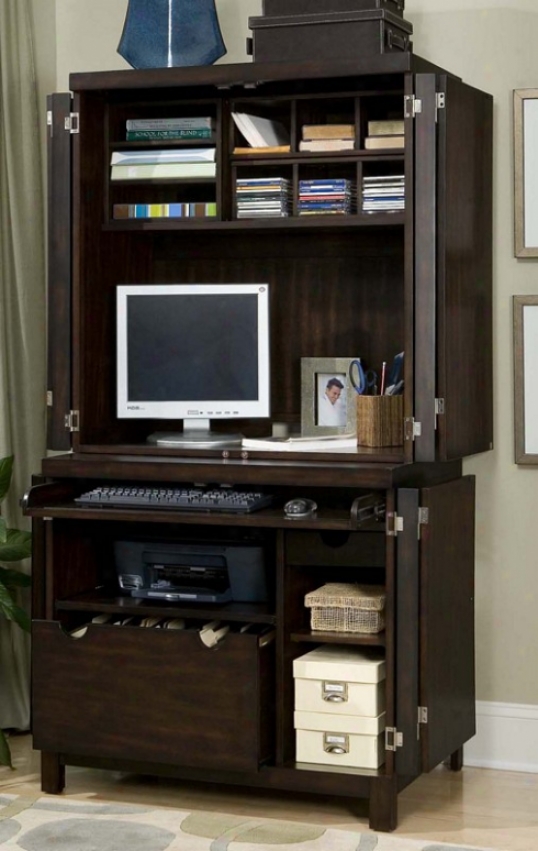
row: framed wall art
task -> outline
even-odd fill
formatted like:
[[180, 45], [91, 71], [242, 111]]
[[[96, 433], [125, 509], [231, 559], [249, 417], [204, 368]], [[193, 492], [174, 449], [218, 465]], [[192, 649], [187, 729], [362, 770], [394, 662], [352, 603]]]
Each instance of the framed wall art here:
[[515, 257], [538, 257], [538, 89], [529, 89], [514, 90], [514, 155], [515, 225]]
[[513, 296], [514, 328], [514, 359], [515, 443], [515, 460], [517, 464], [538, 464], [538, 300], [537, 296]]

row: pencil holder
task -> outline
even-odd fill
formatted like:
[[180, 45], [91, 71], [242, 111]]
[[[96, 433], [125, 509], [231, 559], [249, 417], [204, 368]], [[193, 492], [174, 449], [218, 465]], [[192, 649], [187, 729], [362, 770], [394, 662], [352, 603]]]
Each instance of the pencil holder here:
[[403, 444], [403, 395], [392, 396], [380, 395], [358, 395], [357, 400], [357, 444], [372, 447], [398, 446]]

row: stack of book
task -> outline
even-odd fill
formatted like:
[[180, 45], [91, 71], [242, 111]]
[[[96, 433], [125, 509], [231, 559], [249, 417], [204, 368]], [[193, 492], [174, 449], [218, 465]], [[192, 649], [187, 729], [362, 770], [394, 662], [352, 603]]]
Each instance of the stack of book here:
[[157, 140], [177, 140], [190, 139], [199, 140], [211, 138], [213, 133], [213, 119], [207, 115], [202, 117], [162, 118], [131, 119], [126, 121], [126, 141]]
[[134, 180], [158, 178], [212, 178], [216, 177], [215, 148], [211, 147], [204, 148], [158, 149], [113, 152], [111, 158], [111, 180]]
[[237, 215], [238, 219], [249, 218], [282, 217], [289, 216], [291, 197], [289, 180], [281, 177], [251, 178], [238, 179], [236, 183]]
[[355, 126], [351, 124], [317, 124], [315, 125], [304, 125], [302, 128], [302, 139], [299, 144], [299, 150], [305, 152], [317, 152], [330, 151], [353, 150], [355, 145]]
[[328, 178], [324, 179], [299, 180], [298, 212], [299, 216], [310, 215], [347, 214], [353, 212], [355, 196], [354, 186], [351, 180], [339, 178], [335, 179]]
[[365, 150], [391, 149], [403, 149], [405, 144], [404, 129], [404, 119], [386, 120], [376, 120], [368, 121], [368, 135], [365, 139]]
[[150, 218], [193, 218], [216, 217], [217, 213], [216, 202], [205, 203], [201, 202], [193, 202], [191, 203], [176, 203], [154, 204], [141, 203], [131, 204], [113, 204], [113, 219]]
[[402, 175], [385, 175], [367, 176], [363, 177], [362, 188], [362, 211], [369, 213], [378, 211], [393, 212], [405, 209], [405, 181], [403, 173]]

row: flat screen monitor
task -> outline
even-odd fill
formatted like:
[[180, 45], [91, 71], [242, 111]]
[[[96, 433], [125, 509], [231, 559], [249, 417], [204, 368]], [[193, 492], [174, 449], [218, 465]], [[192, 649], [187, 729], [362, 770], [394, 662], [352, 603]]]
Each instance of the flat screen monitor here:
[[183, 432], [156, 433], [147, 438], [152, 444], [177, 446], [226, 445], [240, 442], [242, 436], [210, 432], [210, 421], [268, 417], [270, 413], [269, 290], [267, 284], [208, 284], [189, 284], [121, 285], [117, 287], [117, 414], [119, 418], [141, 419], [183, 420]]

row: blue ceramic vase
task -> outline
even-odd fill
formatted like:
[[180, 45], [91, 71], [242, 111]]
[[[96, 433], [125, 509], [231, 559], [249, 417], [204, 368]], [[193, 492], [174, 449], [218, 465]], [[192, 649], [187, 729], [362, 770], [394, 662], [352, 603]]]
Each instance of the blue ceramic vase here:
[[117, 51], [135, 69], [203, 65], [212, 64], [227, 52], [222, 37], [215, 6], [215, 0], [129, 0], [123, 31]]

